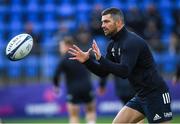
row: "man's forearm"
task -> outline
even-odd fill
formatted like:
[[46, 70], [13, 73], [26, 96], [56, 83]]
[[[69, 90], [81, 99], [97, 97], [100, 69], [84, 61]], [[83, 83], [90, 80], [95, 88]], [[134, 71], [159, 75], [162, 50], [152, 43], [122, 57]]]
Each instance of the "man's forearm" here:
[[128, 66], [125, 64], [122, 65], [122, 64], [112, 62], [108, 60], [103, 57], [101, 57], [99, 61], [99, 62], [102, 67], [102, 68], [106, 68], [106, 69], [108, 72], [123, 78], [127, 78], [129, 74], [130, 71], [129, 70]]
[[90, 58], [90, 59], [87, 60], [84, 64], [91, 72], [101, 77], [104, 77], [108, 75], [110, 73], [98, 63], [94, 61], [94, 60]]

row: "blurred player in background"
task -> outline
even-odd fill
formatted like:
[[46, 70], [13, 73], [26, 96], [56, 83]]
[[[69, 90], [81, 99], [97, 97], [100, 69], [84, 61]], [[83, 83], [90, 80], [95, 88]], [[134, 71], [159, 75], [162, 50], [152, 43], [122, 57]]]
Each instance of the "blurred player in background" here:
[[79, 123], [79, 119], [80, 105], [81, 103], [85, 104], [86, 118], [87, 124], [95, 124], [96, 120], [96, 115], [94, 98], [93, 89], [90, 78], [90, 74], [86, 68], [86, 67], [77, 61], [76, 60], [72, 61], [68, 59], [70, 56], [67, 52], [70, 47], [74, 44], [73, 39], [72, 37], [65, 37], [64, 40], [59, 42], [59, 50], [62, 56], [62, 59], [58, 66], [54, 76], [54, 78], [53, 80], [55, 88], [54, 87], [55, 92], [59, 93], [59, 77], [62, 72], [65, 74], [66, 83], [67, 91], [67, 104], [69, 115], [69, 121], [71, 124], [78, 123]]
[[[114, 124], [121, 123], [136, 123], [147, 117], [149, 123], [168, 123], [172, 118], [172, 113], [170, 105], [171, 103], [170, 94], [167, 86], [165, 82], [158, 72], [151, 52], [149, 47], [146, 42], [146, 41], [136, 34], [126, 29], [125, 24], [123, 13], [119, 9], [115, 8], [108, 8], [102, 12], [102, 17], [101, 19], [102, 23], [102, 27], [105, 35], [109, 37], [111, 40], [107, 49], [107, 53], [106, 58], [103, 57], [95, 41], [93, 42], [92, 47], [86, 52], [84, 52], [75, 45], [69, 49], [69, 53], [74, 56], [69, 58], [72, 60], [77, 60], [85, 65], [90, 70], [97, 75], [102, 77], [106, 76], [111, 73], [112, 74], [124, 78], [128, 78], [132, 86], [136, 92], [136, 94], [119, 112], [113, 121]], [[97, 61], [95, 61], [89, 56], [92, 49], [95, 54]]]
[[175, 86], [178, 82], [179, 84], [180, 78], [180, 64], [179, 66], [178, 64], [177, 69], [173, 77], [173, 83]]
[[[129, 83], [129, 81], [116, 76], [113, 76], [114, 81], [115, 91], [116, 95], [120, 101], [124, 104], [126, 104], [135, 94], [135, 92]], [[109, 77], [103, 77], [105, 78], [101, 78], [99, 84], [100, 85], [98, 91], [99, 95], [104, 95], [106, 91], [106, 86], [108, 78]]]

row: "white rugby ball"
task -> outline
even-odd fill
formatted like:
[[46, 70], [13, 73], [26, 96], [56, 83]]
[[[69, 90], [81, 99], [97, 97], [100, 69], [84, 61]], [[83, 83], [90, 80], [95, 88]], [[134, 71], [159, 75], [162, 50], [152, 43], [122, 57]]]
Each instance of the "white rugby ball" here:
[[32, 36], [28, 35], [30, 34], [22, 33], [24, 34], [20, 34], [11, 39], [6, 48], [6, 55], [10, 60], [15, 61], [22, 59], [27, 56], [30, 52], [33, 46], [33, 40]]

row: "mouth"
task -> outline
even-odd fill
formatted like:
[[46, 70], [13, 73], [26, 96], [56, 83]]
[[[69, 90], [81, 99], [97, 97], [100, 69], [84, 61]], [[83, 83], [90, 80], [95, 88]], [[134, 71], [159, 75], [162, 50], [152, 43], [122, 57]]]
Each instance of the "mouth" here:
[[103, 29], [104, 33], [107, 33], [109, 31], [107, 29]]

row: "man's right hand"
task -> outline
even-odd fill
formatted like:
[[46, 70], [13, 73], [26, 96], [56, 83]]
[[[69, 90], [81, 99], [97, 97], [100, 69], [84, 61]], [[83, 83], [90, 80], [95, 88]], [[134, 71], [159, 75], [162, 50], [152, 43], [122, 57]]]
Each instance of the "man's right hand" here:
[[74, 56], [68, 59], [75, 60], [77, 60], [82, 63], [83, 63], [88, 60], [90, 55], [90, 51], [93, 49], [91, 47], [87, 52], [83, 52], [80, 48], [75, 45], [74, 44], [72, 48], [69, 48], [68, 54], [69, 53]]

